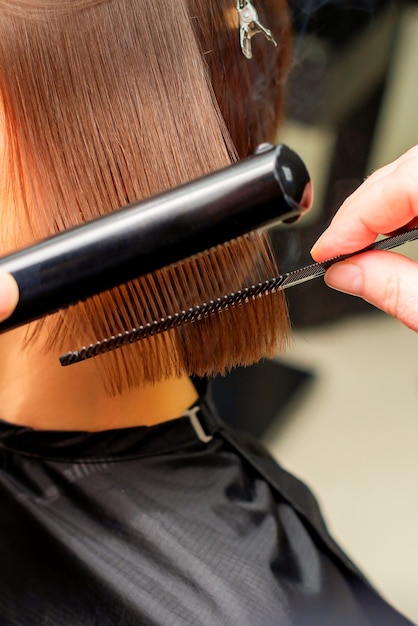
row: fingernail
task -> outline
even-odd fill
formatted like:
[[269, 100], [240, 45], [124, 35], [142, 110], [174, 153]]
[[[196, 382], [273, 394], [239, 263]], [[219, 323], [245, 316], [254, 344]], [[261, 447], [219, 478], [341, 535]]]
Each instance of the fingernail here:
[[17, 283], [11, 275], [0, 271], [0, 321], [2, 321], [11, 315], [18, 301], [19, 296]]
[[326, 272], [325, 281], [328, 286], [334, 289], [353, 295], [361, 296], [363, 292], [363, 271], [358, 266], [348, 262], [341, 262], [333, 266]]
[[312, 247], [310, 251], [311, 256], [315, 259], [317, 254], [317, 253], [322, 246], [325, 239], [326, 239], [323, 233], [317, 240]]
[[310, 251], [311, 256], [315, 257], [315, 251], [319, 248], [320, 244], [320, 240], [322, 239], [322, 235], [315, 243], [312, 247]]

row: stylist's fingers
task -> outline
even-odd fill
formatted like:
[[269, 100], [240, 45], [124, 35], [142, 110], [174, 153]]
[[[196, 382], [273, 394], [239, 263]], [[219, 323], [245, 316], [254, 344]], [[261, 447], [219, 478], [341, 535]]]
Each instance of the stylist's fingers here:
[[18, 286], [14, 278], [10, 274], [0, 271], [0, 321], [4, 320], [12, 314], [17, 304], [19, 296]]
[[353, 252], [366, 246], [372, 242], [378, 233], [388, 233], [408, 224], [418, 216], [418, 147], [415, 147], [398, 160], [373, 174], [345, 201], [328, 228], [315, 244], [312, 250], [312, 255], [316, 261], [320, 261], [341, 254]]
[[418, 332], [418, 264], [410, 259], [391, 252], [379, 251], [364, 253], [332, 266], [325, 275], [325, 281], [331, 287], [360, 297], [400, 320], [407, 326]]

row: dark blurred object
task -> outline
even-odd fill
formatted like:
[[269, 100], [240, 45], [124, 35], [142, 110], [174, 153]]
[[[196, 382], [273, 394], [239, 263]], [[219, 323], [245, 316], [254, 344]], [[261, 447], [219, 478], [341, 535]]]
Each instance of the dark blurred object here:
[[237, 368], [224, 377], [218, 377], [214, 379], [212, 387], [213, 398], [216, 406], [223, 420], [232, 427], [245, 431], [257, 437], [262, 436], [273, 423], [280, 426], [283, 419], [281, 415], [285, 405], [313, 378], [311, 373], [282, 364], [276, 361], [270, 361], [266, 360], [248, 368]]
[[299, 36], [314, 32], [316, 36], [325, 39], [338, 48], [345, 46], [360, 29], [369, 24], [379, 10], [388, 4], [388, 0], [291, 0], [290, 5], [294, 31]]

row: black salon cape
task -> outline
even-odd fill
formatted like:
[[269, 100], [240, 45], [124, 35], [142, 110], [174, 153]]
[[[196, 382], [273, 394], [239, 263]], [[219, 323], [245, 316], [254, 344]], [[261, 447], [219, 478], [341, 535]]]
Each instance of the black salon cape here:
[[10, 626], [110, 626], [173, 625], [268, 626], [405, 626], [410, 623], [381, 600], [332, 540], [326, 530], [315, 501], [305, 486], [278, 466], [258, 443], [238, 435], [220, 424], [208, 400], [202, 399], [199, 408], [178, 419], [159, 425], [86, 434], [35, 431], [0, 423], [0, 624]]

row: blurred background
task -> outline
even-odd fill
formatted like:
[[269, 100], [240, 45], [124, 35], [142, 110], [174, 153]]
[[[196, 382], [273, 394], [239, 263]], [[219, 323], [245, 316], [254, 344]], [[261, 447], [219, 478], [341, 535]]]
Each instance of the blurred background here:
[[[319, 500], [330, 530], [381, 593], [413, 622], [418, 623], [418, 336], [361, 300], [331, 291], [319, 278], [286, 291], [293, 328], [293, 344], [287, 354], [215, 381], [215, 399], [225, 419], [261, 438], [281, 464], [308, 483]], [[277, 142], [286, 143], [303, 157], [314, 181], [315, 199], [314, 209], [296, 227], [275, 229], [272, 240], [282, 272], [313, 262], [308, 251], [345, 197], [374, 169], [394, 159], [418, 141], [418, 4], [383, 0], [293, 0], [292, 9], [295, 33], [294, 56], [287, 89], [287, 119], [278, 132]], [[414, 242], [399, 251], [418, 260], [418, 243]]]

